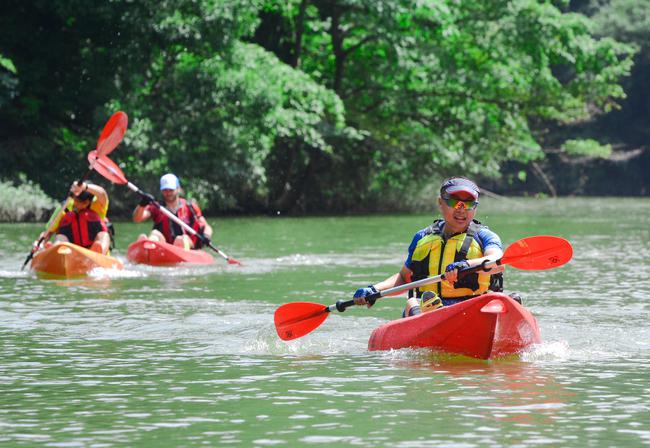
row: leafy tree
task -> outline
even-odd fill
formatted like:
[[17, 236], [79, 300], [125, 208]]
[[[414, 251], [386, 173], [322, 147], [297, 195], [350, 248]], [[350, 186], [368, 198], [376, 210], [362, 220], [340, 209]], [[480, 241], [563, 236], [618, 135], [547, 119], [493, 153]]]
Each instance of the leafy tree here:
[[[246, 203], [262, 210], [270, 206], [269, 202], [285, 193], [277, 184], [281, 179], [281, 173], [268, 171], [269, 165], [289, 148], [300, 146], [307, 151], [332, 152], [332, 147], [325, 139], [331, 134], [344, 133], [343, 107], [336, 95], [312, 81], [308, 76], [279, 62], [276, 57], [257, 46], [242, 43], [235, 45], [228, 64], [219, 56], [204, 60], [191, 53], [180, 54], [172, 64], [164, 64], [165, 76], [151, 75], [156, 87], [149, 85], [129, 97], [128, 109], [136, 108], [144, 120], [136, 120], [129, 135], [131, 156], [128, 170], [157, 178], [162, 169], [173, 169], [188, 180], [193, 193], [209, 203], [213, 208], [234, 210]], [[272, 188], [280, 188], [274, 195]]]
[[[403, 196], [416, 196], [431, 178], [451, 171], [496, 176], [505, 160], [529, 162], [543, 157], [547, 149], [594, 152], [607, 149], [590, 136], [559, 135], [555, 125], [587, 120], [612, 108], [624, 95], [619, 81], [630, 71], [632, 49], [609, 38], [594, 37], [591, 21], [581, 14], [563, 13], [554, 2], [527, 0], [413, 2], [405, 0], [200, 0], [30, 1], [10, 0], [0, 20], [0, 175], [14, 179], [22, 171], [52, 194], [61, 191], [84, 163], [85, 153], [94, 146], [99, 128], [117, 107], [126, 110], [130, 117], [129, 132], [115, 157], [128, 175], [147, 189], [155, 189], [158, 176], [167, 169], [179, 173], [186, 189], [212, 211], [311, 211], [377, 208], [384, 204], [404, 204]], [[113, 206], [131, 208], [125, 193], [115, 192]]]
[[[4, 150], [0, 154], [0, 172], [15, 177], [17, 172], [26, 172], [51, 192], [61, 191], [78, 172], [87, 151], [94, 146], [98, 131], [113, 110], [106, 107], [108, 102], [119, 99], [140, 86], [142, 78], [155, 63], [165, 63], [166, 47], [179, 48], [194, 42], [197, 49], [206, 52], [206, 40], [214, 51], [220, 51], [235, 42], [238, 34], [251, 31], [243, 28], [254, 25], [255, 14], [241, 14], [240, 2], [220, 3], [221, 15], [212, 13], [216, 2], [201, 2], [202, 10], [194, 1], [148, 1], [82, 2], [75, 0], [53, 2], [36, 0], [32, 2], [9, 1], [0, 20], [0, 51], [11, 60], [16, 72], [17, 86], [13, 88], [12, 101], [0, 106], [0, 134]], [[246, 16], [249, 24], [240, 24]], [[196, 26], [192, 33], [190, 25], [192, 21]], [[187, 25], [182, 19], [187, 16]]]
[[620, 142], [624, 142], [625, 146], [635, 149], [641, 147], [647, 149], [647, 143], [650, 139], [650, 130], [647, 125], [647, 118], [650, 113], [650, 91], [648, 87], [648, 75], [650, 71], [650, 31], [649, 22], [650, 0], [612, 0], [596, 10], [593, 18], [598, 34], [626, 42], [636, 47], [638, 51], [635, 57], [635, 65], [630, 78], [623, 81], [629, 95], [619, 111], [609, 115], [598, 122], [599, 128]]
[[595, 9], [593, 19], [596, 24], [597, 28], [599, 34], [614, 37], [622, 41], [633, 43], [646, 50], [650, 48], [650, 16], [648, 13], [650, 10], [650, 0], [611, 0], [600, 6]]
[[[592, 36], [588, 19], [582, 15], [563, 13], [551, 3], [527, 0], [503, 1], [426, 2], [351, 0], [292, 1], [285, 8], [276, 7], [291, 23], [299, 24], [298, 15], [305, 11], [304, 30], [291, 32], [288, 36], [302, 36], [303, 45], [286, 45], [282, 48], [301, 48], [301, 55], [285, 56], [287, 60], [300, 60], [300, 68], [336, 91], [345, 103], [349, 124], [368, 134], [367, 141], [377, 151], [360, 171], [377, 173], [381, 182], [369, 182], [369, 188], [380, 190], [389, 178], [393, 180], [392, 186], [424, 181], [432, 174], [448, 171], [496, 175], [502, 162], [509, 160], [529, 161], [543, 157], [548, 124], [574, 122], [611, 109], [624, 94], [619, 82], [630, 70], [632, 49], [607, 38], [599, 39]], [[571, 147], [595, 148], [592, 144]]]

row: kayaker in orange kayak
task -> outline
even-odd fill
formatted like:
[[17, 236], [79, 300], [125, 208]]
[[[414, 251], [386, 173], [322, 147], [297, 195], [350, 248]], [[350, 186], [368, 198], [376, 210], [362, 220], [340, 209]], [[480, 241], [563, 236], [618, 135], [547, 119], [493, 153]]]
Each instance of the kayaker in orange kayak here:
[[107, 193], [101, 186], [88, 182], [79, 183], [75, 180], [70, 187], [70, 199], [49, 230], [44, 231], [39, 237], [48, 245], [47, 241], [56, 233], [55, 243], [69, 242], [102, 254], [106, 255], [110, 248], [110, 236], [106, 216], [108, 209], [109, 202]]
[[474, 182], [464, 177], [452, 177], [445, 180], [441, 185], [438, 203], [442, 218], [416, 233], [408, 249], [408, 257], [399, 272], [376, 284], [363, 288], [359, 288], [353, 295], [356, 305], [368, 304], [365, 298], [373, 293], [431, 276], [445, 274], [445, 280], [410, 291], [404, 314], [410, 316], [435, 309], [441, 306], [447, 306], [482, 294], [489, 290], [497, 292], [502, 290], [502, 276], [503, 266], [496, 267], [488, 271], [480, 271], [458, 278], [459, 269], [477, 266], [486, 261], [496, 261], [503, 256], [503, 247], [499, 236], [474, 219], [479, 202], [480, 190]]
[[[182, 227], [168, 218], [160, 209], [153, 196], [143, 193], [141, 202], [135, 209], [133, 213], [133, 222], [141, 222], [152, 218], [154, 225], [148, 238], [154, 241], [163, 241], [187, 249], [198, 249], [203, 246], [200, 236], [187, 234]], [[198, 205], [194, 202], [190, 202], [180, 197], [180, 181], [176, 175], [169, 173], [162, 176], [160, 180], [160, 188], [163, 199], [163, 206], [173, 213], [184, 222], [199, 233], [211, 239], [213, 230], [204, 217]], [[141, 235], [139, 239], [148, 237], [145, 235]]]

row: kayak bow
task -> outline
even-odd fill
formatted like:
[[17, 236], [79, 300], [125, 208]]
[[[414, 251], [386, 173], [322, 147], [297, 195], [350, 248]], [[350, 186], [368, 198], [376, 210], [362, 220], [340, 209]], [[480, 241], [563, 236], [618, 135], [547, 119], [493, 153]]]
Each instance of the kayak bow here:
[[371, 335], [368, 345], [369, 350], [385, 350], [407, 348], [425, 348], [482, 359], [492, 359], [519, 353], [533, 344], [541, 342], [540, 331], [535, 318], [529, 311], [507, 295], [500, 293], [488, 293], [456, 304], [426, 313], [389, 322], [375, 329]]
[[93, 268], [122, 269], [123, 265], [119, 260], [111, 256], [101, 254], [71, 243], [65, 242], [63, 243], [55, 244], [36, 253], [33, 258], [31, 264], [31, 268], [40, 276], [60, 278], [65, 278], [86, 276]]

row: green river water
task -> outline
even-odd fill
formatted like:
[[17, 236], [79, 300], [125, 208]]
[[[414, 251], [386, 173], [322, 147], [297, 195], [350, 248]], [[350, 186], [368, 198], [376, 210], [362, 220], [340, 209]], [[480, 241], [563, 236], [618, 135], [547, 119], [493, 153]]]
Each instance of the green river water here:
[[[573, 198], [556, 200], [484, 199], [477, 217], [500, 234], [506, 246], [522, 237], [545, 234], [566, 237], [574, 246], [574, 260], [559, 269], [537, 272], [508, 269], [505, 289], [520, 292], [541, 326], [543, 342], [515, 359], [488, 362], [442, 356], [415, 350], [368, 352], [366, 346], [372, 329], [400, 315], [404, 300], [399, 297], [381, 299], [371, 310], [360, 307], [333, 314], [311, 334], [288, 343], [277, 339], [272, 314], [283, 302], [308, 301], [328, 305], [350, 297], [355, 289], [380, 280], [400, 269], [413, 233], [429, 224], [433, 215], [293, 218], [211, 218], [217, 246], [246, 265], [229, 267], [221, 258], [208, 267], [156, 268], [126, 264], [124, 272], [95, 272], [89, 279], [67, 281], [43, 280], [19, 268], [43, 224], [0, 224], [0, 446], [102, 447], [125, 446], [298, 446], [423, 447], [536, 446], [615, 447], [650, 445], [650, 199]], [[125, 261], [126, 246], [149, 226], [117, 222], [117, 256]]]

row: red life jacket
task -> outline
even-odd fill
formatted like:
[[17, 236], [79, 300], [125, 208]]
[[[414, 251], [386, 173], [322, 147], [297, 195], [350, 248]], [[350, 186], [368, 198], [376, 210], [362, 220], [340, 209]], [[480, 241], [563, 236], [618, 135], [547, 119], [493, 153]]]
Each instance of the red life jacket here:
[[[159, 208], [153, 205], [148, 206], [154, 222], [154, 228], [163, 234], [167, 243], [173, 244], [176, 237], [186, 233], [184, 229], [178, 224], [169, 219], [166, 215], [161, 212]], [[194, 203], [189, 204], [185, 199], [179, 198], [180, 205], [175, 214], [177, 217], [197, 232], [199, 232], [201, 228], [198, 218], [202, 217], [202, 213], [199, 207]], [[197, 247], [197, 242], [198, 238], [194, 235], [188, 235], [193, 243], [194, 247]]]
[[95, 211], [89, 209], [85, 209], [79, 212], [71, 211], [66, 213], [60, 223], [57, 233], [66, 236], [71, 243], [81, 246], [85, 248], [90, 248], [98, 234], [103, 231], [108, 232], [106, 224]]

